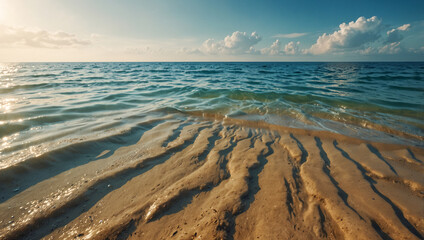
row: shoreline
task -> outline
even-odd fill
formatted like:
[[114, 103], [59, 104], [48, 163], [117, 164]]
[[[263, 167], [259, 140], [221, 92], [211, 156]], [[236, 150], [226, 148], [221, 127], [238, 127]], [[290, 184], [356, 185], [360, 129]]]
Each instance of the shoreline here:
[[289, 239], [321, 238], [338, 239], [421, 239], [424, 234], [424, 149], [418, 147], [365, 141], [331, 132], [295, 129], [258, 122], [230, 119], [216, 120], [192, 118], [168, 118], [149, 122], [141, 128], [141, 137], [128, 142], [118, 138], [111, 140], [119, 143], [114, 148], [98, 140], [92, 145], [78, 148], [66, 147], [55, 152], [38, 157], [38, 164], [26, 163], [4, 174], [7, 169], [1, 169], [2, 196], [0, 204], [0, 238], [91, 239], [170, 239], [214, 238], [231, 239]]
[[[316, 129], [305, 127], [298, 127], [286, 126], [279, 124], [274, 124], [261, 119], [257, 120], [253, 120], [229, 117], [218, 113], [200, 112], [195, 111], [191, 112], [182, 112], [176, 109], [162, 109], [156, 110], [140, 115], [128, 117], [138, 119], [138, 122], [126, 123], [121, 127], [109, 129], [101, 126], [102, 133], [96, 132], [92, 134], [77, 136], [79, 135], [71, 135], [70, 138], [60, 138], [54, 142], [47, 142], [25, 148], [24, 150], [21, 146], [13, 146], [21, 152], [8, 150], [4, 156], [0, 160], [0, 171], [4, 169], [11, 168], [24, 164], [46, 154], [54, 153], [64, 151], [74, 146], [95, 144], [97, 142], [106, 142], [113, 141], [114, 138], [122, 138], [142, 132], [143, 125], [151, 122], [178, 119], [182, 121], [186, 119], [209, 121], [213, 122], [218, 121], [225, 125], [229, 125], [233, 124], [245, 127], [259, 128], [269, 130], [303, 134], [315, 134], [333, 136], [337, 138], [342, 138], [348, 141], [359, 142], [366, 142], [386, 145], [393, 147], [402, 146], [405, 148], [415, 148], [424, 149], [424, 137], [417, 135], [412, 135], [402, 131], [392, 132], [382, 131], [375, 129], [363, 129], [358, 131], [367, 131], [365, 130], [375, 131], [374, 136], [366, 136], [362, 138], [346, 134], [336, 132], [332, 129], [326, 130]], [[420, 146], [419, 142], [422, 142]]]

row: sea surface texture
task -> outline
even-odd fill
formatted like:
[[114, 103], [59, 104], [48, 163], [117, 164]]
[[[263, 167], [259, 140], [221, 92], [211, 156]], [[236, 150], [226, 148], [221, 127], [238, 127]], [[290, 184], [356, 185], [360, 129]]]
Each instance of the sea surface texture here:
[[131, 128], [141, 121], [153, 116], [177, 112], [184, 114], [226, 118], [234, 118], [261, 121], [290, 127], [330, 131], [368, 140], [423, 146], [424, 132], [424, 63], [10, 63], [0, 65], [0, 169], [60, 147], [79, 142], [114, 135]]
[[424, 239], [424, 63], [26, 63], [1, 65], [0, 80], [0, 239], [237, 239], [338, 239]]

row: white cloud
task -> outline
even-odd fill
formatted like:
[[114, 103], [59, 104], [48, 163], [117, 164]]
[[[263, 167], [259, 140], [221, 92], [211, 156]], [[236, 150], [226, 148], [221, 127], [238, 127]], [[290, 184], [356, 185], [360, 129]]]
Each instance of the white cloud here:
[[250, 35], [245, 32], [236, 31], [230, 35], [226, 36], [224, 40], [218, 41], [211, 39], [206, 40], [203, 44], [201, 50], [206, 53], [213, 54], [240, 54], [257, 53], [256, 49], [253, 46], [259, 42], [262, 38], [255, 32], [251, 33]]
[[272, 44], [269, 48], [265, 48], [261, 49], [261, 54], [268, 55], [279, 55], [281, 51], [281, 42], [277, 39], [276, 41], [272, 43]]
[[[411, 28], [411, 24], [407, 24], [394, 28], [382, 24], [382, 20], [374, 16], [369, 18], [361, 17], [354, 21], [340, 24], [338, 29], [331, 33], [325, 33], [320, 36], [313, 45], [305, 49], [300, 49], [300, 41], [291, 41], [284, 45], [281, 39], [277, 39], [269, 46], [261, 49], [256, 45], [263, 39], [255, 32], [249, 34], [245, 32], [236, 31], [226, 37], [222, 40], [209, 39], [203, 42], [202, 48], [183, 48], [178, 52], [188, 55], [221, 55], [234, 56], [244, 54], [261, 54], [263, 59], [266, 56], [285, 56], [294, 55], [297, 57], [307, 54], [318, 55], [327, 54], [351, 56], [358, 55], [374, 57], [380, 54], [387, 55], [403, 54], [415, 52], [419, 52], [417, 49], [413, 50], [406, 50], [404, 42], [401, 42], [405, 33], [411, 29], [409, 36], [414, 32]], [[291, 38], [299, 37], [307, 34], [305, 33], [290, 33], [288, 34], [278, 34], [272, 37]]]
[[285, 45], [284, 49], [284, 53], [288, 55], [294, 55], [299, 53], [300, 51], [299, 47], [300, 43], [299, 41], [295, 43], [295, 42], [292, 41], [290, 42], [289, 43]]
[[405, 24], [397, 28], [397, 30], [404, 31], [408, 30], [410, 26], [410, 24]]
[[60, 32], [49, 32], [45, 30], [33, 30], [25, 28], [19, 27], [13, 27], [4, 25], [0, 25], [0, 45], [8, 47], [17, 46], [21, 47], [23, 46], [39, 48], [53, 48], [68, 47], [85, 45], [89, 45], [90, 41], [77, 38], [75, 35], [69, 33], [58, 31]]
[[183, 49], [183, 52], [190, 54], [199, 54], [203, 53], [210, 54], [228, 54], [226, 55], [235, 54], [258, 54], [274, 56], [286, 54], [287, 55], [294, 55], [300, 53], [301, 51], [299, 48], [300, 42], [290, 42], [284, 46], [284, 49], [282, 49], [282, 42], [278, 39], [273, 42], [270, 47], [260, 49], [258, 52], [254, 47], [260, 40], [261, 42], [261, 38], [255, 31], [250, 35], [244, 32], [235, 31], [232, 35], [228, 35], [225, 39], [221, 41], [217, 41], [213, 39], [209, 39], [205, 41], [200, 49]]
[[367, 47], [369, 48], [362, 49], [357, 52], [360, 54], [365, 55], [369, 55], [375, 53], [375, 49], [371, 47]]
[[317, 42], [311, 46], [311, 48], [306, 52], [313, 54], [322, 54], [335, 51], [349, 49], [353, 49], [361, 47], [366, 44], [375, 41], [381, 37], [381, 20], [374, 16], [368, 19], [364, 17], [360, 17], [355, 21], [348, 22], [350, 24], [343, 23], [339, 25], [339, 30], [338, 30], [331, 34], [324, 34], [318, 38]]
[[400, 46], [400, 42], [392, 42], [394, 43], [390, 43], [382, 47], [378, 50], [378, 53], [383, 54], [396, 54], [400, 52], [401, 50]]
[[388, 43], [398, 42], [402, 40], [403, 38], [403, 36], [401, 32], [407, 31], [410, 27], [410, 24], [405, 24], [397, 28], [391, 30], [387, 32], [388, 37], [387, 40]]
[[294, 42], [292, 41], [285, 45], [283, 50], [282, 48], [281, 50], [282, 45], [280, 41], [280, 40], [277, 39], [270, 47], [261, 49], [261, 54], [266, 55], [293, 55], [301, 53], [301, 51], [299, 47], [300, 43], [298, 40], [298, 42]]
[[307, 33], [291, 33], [287, 34], [279, 34], [272, 36], [275, 38], [294, 38], [301, 37], [307, 35]]

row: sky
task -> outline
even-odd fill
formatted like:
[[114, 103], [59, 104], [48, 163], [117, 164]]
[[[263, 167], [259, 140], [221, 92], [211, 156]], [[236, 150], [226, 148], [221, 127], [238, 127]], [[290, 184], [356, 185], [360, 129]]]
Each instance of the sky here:
[[319, 0], [278, 1], [262, 0], [258, 1], [248, 0], [102, 0], [0, 0], [0, 62], [91, 61], [424, 61], [424, 1], [420, 0], [361, 0], [353, 1]]

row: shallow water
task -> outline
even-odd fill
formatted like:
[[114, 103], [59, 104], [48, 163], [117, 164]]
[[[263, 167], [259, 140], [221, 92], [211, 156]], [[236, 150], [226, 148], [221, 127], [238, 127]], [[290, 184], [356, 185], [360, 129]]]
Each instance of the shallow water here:
[[137, 124], [172, 113], [180, 113], [184, 115], [202, 115], [264, 121], [269, 123], [291, 127], [331, 131], [368, 140], [423, 146], [424, 130], [424, 63], [7, 63], [0, 66], [0, 169], [63, 146], [109, 136], [115, 136], [134, 128]]

